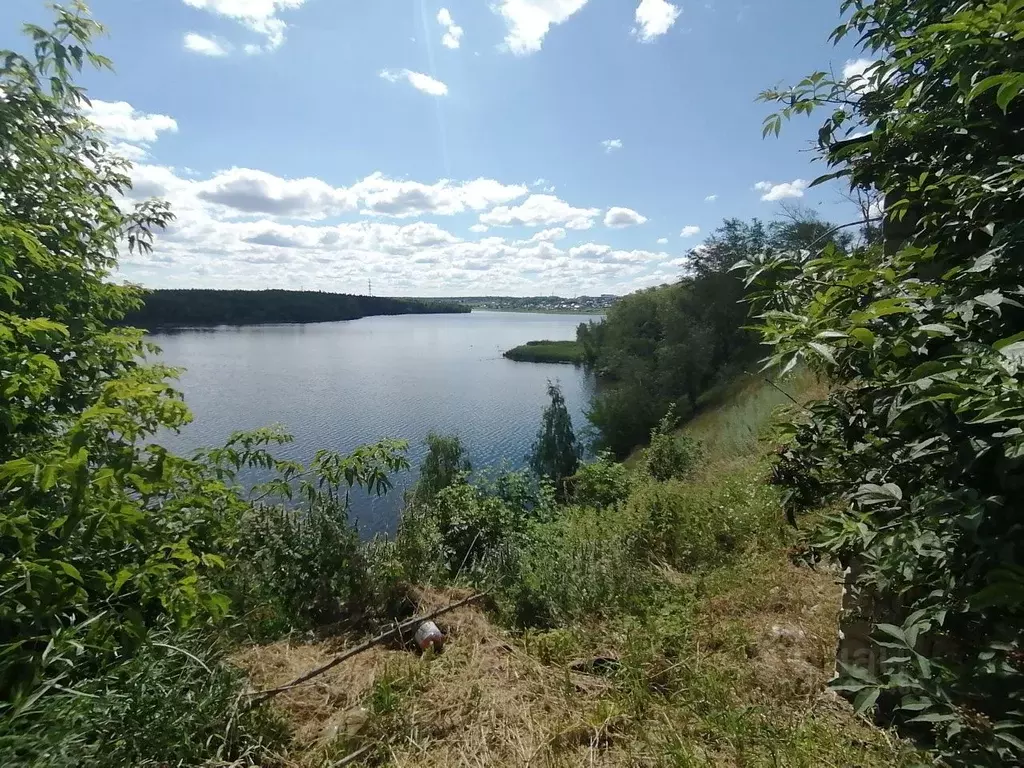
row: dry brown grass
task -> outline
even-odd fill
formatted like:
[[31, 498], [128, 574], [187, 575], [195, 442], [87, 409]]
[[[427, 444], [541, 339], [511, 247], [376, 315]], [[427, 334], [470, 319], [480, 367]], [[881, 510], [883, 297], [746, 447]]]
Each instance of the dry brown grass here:
[[[294, 728], [295, 739], [288, 766], [325, 766], [366, 745], [372, 749], [353, 765], [423, 766], [627, 766], [898, 765], [901, 751], [824, 688], [832, 674], [840, 593], [834, 573], [804, 569], [767, 558], [749, 563], [749, 571], [724, 571], [702, 585], [711, 594], [697, 605], [693, 633], [680, 640], [682, 655], [664, 655], [665, 638], [604, 627], [514, 638], [494, 625], [479, 606], [462, 607], [437, 622], [449, 638], [443, 654], [424, 657], [401, 647], [375, 648], [342, 664], [304, 687], [280, 695], [275, 704]], [[236, 658], [258, 689], [281, 684], [326, 661], [343, 646], [340, 641], [309, 644], [280, 643], [247, 649]], [[465, 596], [465, 592], [419, 590], [419, 612], [429, 611]], [[571, 655], [611, 657], [611, 669], [590, 674], [571, 671]], [[669, 591], [692, 592], [694, 577], [665, 572]], [[397, 687], [399, 699], [392, 709], [381, 711], [379, 702]], [[552, 639], [560, 640], [561, 650], [552, 651]]]
[[[587, 756], [608, 736], [585, 718], [606, 688], [585, 675], [545, 665], [528, 654], [489, 621], [480, 608], [468, 605], [442, 617], [437, 623], [449, 638], [443, 654], [423, 657], [405, 648], [372, 648], [299, 688], [279, 695], [274, 703], [294, 729], [295, 741], [289, 764], [298, 766], [321, 765], [329, 758], [340, 759], [339, 748], [355, 750], [369, 741], [375, 741], [374, 761], [396, 766], [589, 765]], [[323, 663], [344, 647], [338, 642], [302, 644], [282, 643], [251, 647], [238, 654], [235, 661], [249, 675], [254, 688], [267, 688], [282, 684]], [[375, 684], [382, 679], [414, 679], [416, 688], [401, 702], [401, 733], [383, 733], [375, 726], [372, 701]], [[420, 590], [418, 612], [427, 612], [465, 596], [465, 592]]]

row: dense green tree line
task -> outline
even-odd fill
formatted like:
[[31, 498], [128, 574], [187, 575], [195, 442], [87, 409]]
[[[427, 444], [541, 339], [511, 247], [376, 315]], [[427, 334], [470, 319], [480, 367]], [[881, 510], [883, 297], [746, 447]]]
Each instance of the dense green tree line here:
[[164, 289], [148, 291], [142, 298], [142, 304], [127, 313], [121, 322], [127, 325], [151, 329], [157, 328], [284, 323], [307, 323], [349, 320], [370, 316], [470, 312], [470, 307], [439, 301], [433, 301], [339, 294], [315, 291], [258, 290]]
[[818, 219], [810, 210], [792, 209], [789, 216], [767, 225], [762, 222], [728, 219], [700, 246], [690, 251], [687, 272], [677, 283], [634, 293], [619, 301], [601, 322], [581, 324], [576, 334], [588, 362], [604, 380], [587, 415], [600, 432], [599, 443], [621, 457], [644, 443], [671, 406], [682, 419], [693, 413], [702, 394], [752, 364], [761, 355], [756, 334], [747, 329], [749, 308], [745, 301], [750, 291], [742, 274], [731, 270], [733, 265], [756, 254], [779, 252], [828, 242], [843, 250], [849, 248], [853, 237]]

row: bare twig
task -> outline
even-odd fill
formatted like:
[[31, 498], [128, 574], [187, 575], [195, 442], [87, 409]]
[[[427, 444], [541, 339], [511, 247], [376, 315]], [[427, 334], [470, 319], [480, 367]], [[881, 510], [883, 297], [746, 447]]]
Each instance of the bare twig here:
[[330, 768], [340, 768], [351, 764], [370, 751], [373, 745], [367, 745], [347, 755], [338, 761], [330, 764]]
[[365, 642], [348, 650], [337, 656], [328, 663], [309, 672], [289, 683], [275, 688], [251, 692], [247, 694], [254, 698], [250, 702], [250, 707], [268, 700], [281, 693], [298, 687], [349, 659], [383, 642], [421, 622], [436, 618], [460, 607], [480, 599], [486, 595], [486, 591], [473, 595], [427, 614], [411, 618]]
[[855, 226], [860, 226], [880, 221], [885, 217], [875, 217], [867, 219], [851, 222], [834, 227], [826, 232], [818, 238], [808, 247], [807, 251], [813, 251], [818, 244], [844, 229]]
[[769, 378], [761, 374], [752, 374], [763, 380], [782, 394], [804, 411], [810, 411], [805, 406], [798, 401], [791, 395], [781, 388]]

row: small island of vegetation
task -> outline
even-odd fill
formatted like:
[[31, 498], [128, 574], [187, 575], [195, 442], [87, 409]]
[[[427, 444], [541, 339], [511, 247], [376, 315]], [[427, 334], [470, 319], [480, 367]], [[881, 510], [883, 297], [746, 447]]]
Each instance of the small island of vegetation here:
[[583, 346], [577, 341], [570, 340], [562, 341], [540, 340], [528, 342], [505, 352], [503, 356], [508, 359], [519, 362], [560, 363], [582, 364], [585, 359]]
[[441, 300], [391, 298], [311, 291], [261, 290], [164, 289], [147, 292], [140, 306], [125, 317], [123, 324], [147, 329], [262, 324], [332, 322], [357, 319], [370, 316], [415, 314], [466, 313], [471, 311], [470, 307]]

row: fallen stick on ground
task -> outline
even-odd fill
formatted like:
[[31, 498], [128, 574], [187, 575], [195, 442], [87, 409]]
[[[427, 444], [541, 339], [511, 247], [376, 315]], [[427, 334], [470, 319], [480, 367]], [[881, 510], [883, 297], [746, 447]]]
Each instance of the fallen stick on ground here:
[[424, 621], [431, 620], [462, 606], [475, 601], [485, 596], [486, 592], [481, 592], [473, 595], [427, 614], [411, 618], [378, 635], [371, 639], [340, 654], [326, 664], [309, 672], [289, 683], [278, 687], [248, 693], [254, 698], [248, 703], [250, 707], [268, 700], [281, 693], [297, 687], [307, 682], [349, 659], [402, 632], [411, 627]]
[[351, 764], [370, 751], [373, 745], [368, 745], [346, 756], [337, 762], [331, 764], [329, 768], [340, 768]]

